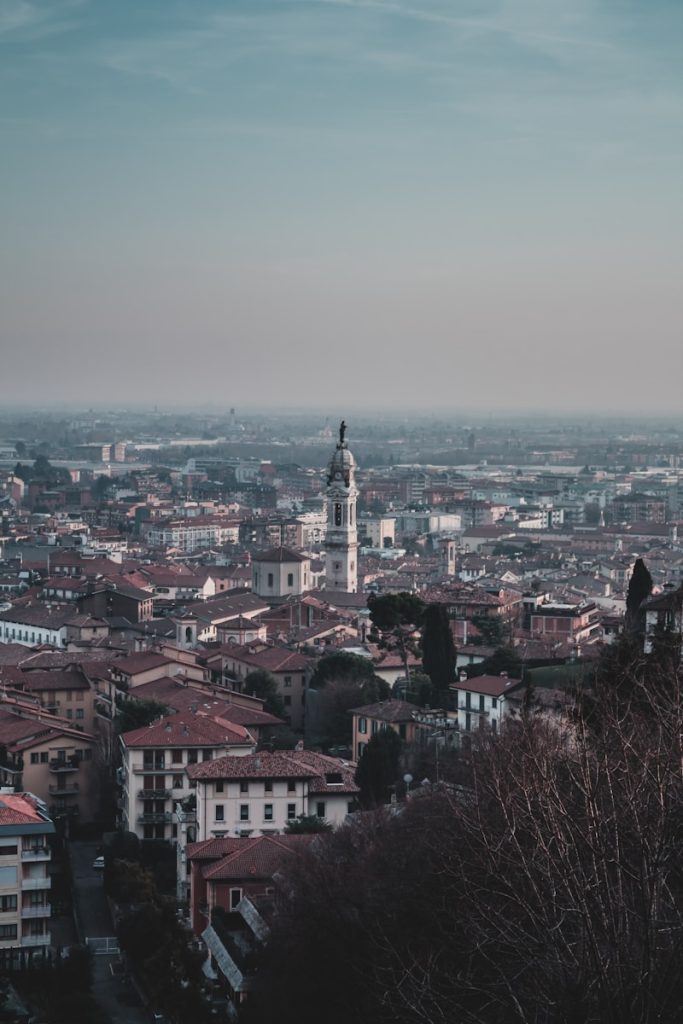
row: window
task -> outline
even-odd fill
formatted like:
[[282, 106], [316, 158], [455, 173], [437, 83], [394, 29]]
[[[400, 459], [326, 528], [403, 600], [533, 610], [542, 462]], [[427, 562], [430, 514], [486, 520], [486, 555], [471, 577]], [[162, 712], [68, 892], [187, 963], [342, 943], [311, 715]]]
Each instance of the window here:
[[73, 718], [73, 712], [71, 708], [66, 709], [66, 716], [69, 720]]
[[284, 687], [287, 688], [291, 688], [292, 684], [292, 679], [291, 675], [288, 675], [284, 676]]
[[274, 583], [274, 578], [273, 573], [268, 573], [267, 576], [267, 585], [272, 588]]
[[264, 805], [264, 821], [273, 821], [273, 804], [269, 803]]
[[287, 580], [287, 584], [290, 588], [294, 586], [294, 574], [292, 573], [288, 573]]
[[17, 898], [16, 893], [12, 895], [0, 896], [0, 913], [4, 913], [17, 910]]
[[215, 792], [218, 793], [223, 793], [224, 791], [224, 785], [223, 781], [217, 781], [215, 784]]
[[174, 775], [172, 782], [172, 789], [183, 789], [183, 775]]
[[49, 753], [48, 751], [44, 751], [40, 753], [40, 763], [47, 763], [49, 759]]
[[471, 708], [471, 694], [470, 692], [466, 692], [465, 697], [465, 706], [466, 710]]
[[468, 712], [465, 717], [466, 718], [465, 727], [466, 731], [471, 731], [471, 716]]
[[334, 526], [342, 526], [342, 503], [335, 503], [334, 508]]
[[249, 821], [249, 804], [240, 804], [240, 821]]
[[497, 708], [497, 698], [492, 698], [491, 704], [493, 709]]
[[273, 789], [273, 782], [270, 778], [264, 781], [264, 791], [267, 793], [272, 793]]
[[493, 733], [497, 733], [497, 720], [498, 719], [494, 718], [491, 721], [491, 728]]
[[367, 743], [361, 742], [358, 743], [357, 756], [359, 760], [362, 755], [363, 751]]
[[215, 804], [215, 822], [225, 822], [225, 809], [224, 804]]
[[211, 749], [202, 749], [202, 760], [207, 761], [212, 759], [212, 753], [213, 753]]
[[7, 939], [17, 939], [17, 926], [15, 923], [10, 925], [0, 925], [0, 939], [6, 940]]
[[358, 728], [359, 733], [365, 735], [367, 732], [367, 719], [364, 717], [359, 717]]
[[75, 717], [80, 720], [84, 719], [84, 709], [82, 708], [77, 708], [76, 711]]
[[480, 712], [485, 710], [485, 696], [480, 694], [479, 699], [479, 708]]
[[242, 898], [242, 888], [231, 888], [229, 896], [230, 896], [230, 909], [234, 911]]
[[296, 818], [296, 805], [293, 803], [289, 803], [287, 806], [287, 820], [292, 820]]
[[292, 793], [296, 792], [296, 781], [291, 779], [287, 781], [287, 792]]
[[33, 764], [38, 764], [39, 762], [39, 754], [37, 753], [31, 753], [30, 759], [30, 763]]
[[18, 848], [16, 844], [8, 844], [0, 846], [0, 857], [16, 855]]
[[372, 720], [371, 725], [371, 731], [372, 735], [376, 734], [378, 730], [378, 723], [376, 720]]
[[244, 793], [245, 794], [249, 792], [249, 785], [248, 781], [244, 780], [240, 780], [240, 793]]
[[173, 749], [171, 752], [171, 762], [175, 764], [178, 763], [182, 763], [183, 758], [182, 757], [182, 749]]
[[324, 801], [317, 801], [316, 804], [316, 815], [320, 818], [325, 818], [326, 809], [326, 805]]

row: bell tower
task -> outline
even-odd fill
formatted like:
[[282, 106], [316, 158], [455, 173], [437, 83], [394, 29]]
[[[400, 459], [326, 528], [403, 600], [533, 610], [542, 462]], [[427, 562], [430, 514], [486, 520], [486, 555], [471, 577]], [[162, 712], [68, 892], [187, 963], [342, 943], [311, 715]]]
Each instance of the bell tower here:
[[326, 543], [326, 589], [354, 593], [358, 590], [358, 570], [357, 553], [358, 549], [356, 511], [357, 491], [355, 483], [355, 461], [345, 442], [346, 424], [342, 421], [339, 432], [339, 439], [329, 465], [327, 477], [327, 497], [328, 509]]

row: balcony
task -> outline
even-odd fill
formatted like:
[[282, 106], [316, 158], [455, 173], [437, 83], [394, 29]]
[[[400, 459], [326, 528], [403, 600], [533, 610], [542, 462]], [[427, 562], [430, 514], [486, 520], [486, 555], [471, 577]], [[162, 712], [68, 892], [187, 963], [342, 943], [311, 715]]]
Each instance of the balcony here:
[[40, 947], [49, 946], [51, 939], [49, 931], [46, 931], [45, 933], [37, 935], [23, 935], [21, 938], [21, 947]]
[[39, 846], [35, 847], [25, 848], [21, 850], [21, 860], [26, 862], [47, 861], [51, 860], [51, 852], [49, 847], [45, 846]]
[[67, 759], [50, 759], [49, 766], [50, 771], [58, 773], [77, 771], [80, 766], [80, 759], [74, 757]]
[[138, 797], [143, 800], [148, 799], [160, 799], [164, 800], [169, 798], [171, 794], [169, 789], [142, 789], [138, 791]]
[[29, 891], [45, 889], [49, 889], [51, 884], [51, 879], [47, 874], [45, 877], [37, 878], [22, 878], [21, 885], [22, 891]]
[[142, 765], [132, 765], [132, 772], [138, 774], [153, 774], [158, 772], [161, 773], [172, 771], [182, 772], [184, 766], [175, 764], [168, 767], [163, 761], [156, 763], [148, 763], [146, 762]]
[[76, 782], [70, 782], [64, 781], [55, 785], [49, 785], [49, 793], [56, 797], [62, 796], [77, 795], [79, 792], [79, 784]]
[[22, 907], [21, 914], [22, 919], [31, 919], [51, 916], [51, 903], [44, 903], [46, 904], [32, 906], [30, 905]]
[[168, 812], [158, 812], [154, 813], [144, 813], [138, 816], [137, 822], [142, 825], [149, 824], [166, 824], [171, 822], [171, 814]]

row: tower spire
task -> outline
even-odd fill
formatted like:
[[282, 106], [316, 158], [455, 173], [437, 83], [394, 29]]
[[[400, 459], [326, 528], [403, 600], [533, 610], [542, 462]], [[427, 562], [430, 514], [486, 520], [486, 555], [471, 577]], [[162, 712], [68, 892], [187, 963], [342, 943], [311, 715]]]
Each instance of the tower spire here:
[[327, 475], [327, 491], [328, 515], [326, 541], [326, 589], [348, 592], [357, 592], [357, 536], [356, 513], [357, 490], [355, 483], [355, 459], [346, 444], [345, 438], [347, 426], [342, 419], [339, 430], [339, 439], [329, 465]]

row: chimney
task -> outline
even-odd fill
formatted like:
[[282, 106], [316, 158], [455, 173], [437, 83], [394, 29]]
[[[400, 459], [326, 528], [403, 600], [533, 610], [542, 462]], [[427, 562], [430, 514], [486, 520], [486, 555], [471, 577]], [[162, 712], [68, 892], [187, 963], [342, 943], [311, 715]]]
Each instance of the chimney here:
[[467, 673], [463, 670], [461, 669], [459, 673], [459, 682], [466, 682], [468, 678]]

